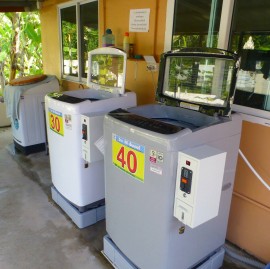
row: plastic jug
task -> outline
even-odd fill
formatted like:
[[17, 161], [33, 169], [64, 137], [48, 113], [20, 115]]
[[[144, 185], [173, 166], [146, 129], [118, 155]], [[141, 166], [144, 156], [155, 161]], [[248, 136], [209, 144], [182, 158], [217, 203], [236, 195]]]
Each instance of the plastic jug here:
[[108, 28], [109, 29], [106, 29], [105, 33], [102, 37], [102, 47], [111, 47], [115, 46], [115, 38], [113, 34], [112, 35], [112, 30]]

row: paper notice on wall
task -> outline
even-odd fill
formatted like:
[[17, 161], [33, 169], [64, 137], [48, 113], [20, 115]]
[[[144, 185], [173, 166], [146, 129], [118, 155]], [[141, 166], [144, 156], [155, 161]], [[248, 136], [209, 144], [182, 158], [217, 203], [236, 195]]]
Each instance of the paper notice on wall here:
[[148, 9], [134, 9], [130, 10], [129, 28], [129, 32], [148, 32], [149, 30], [149, 22], [150, 12], [150, 8]]

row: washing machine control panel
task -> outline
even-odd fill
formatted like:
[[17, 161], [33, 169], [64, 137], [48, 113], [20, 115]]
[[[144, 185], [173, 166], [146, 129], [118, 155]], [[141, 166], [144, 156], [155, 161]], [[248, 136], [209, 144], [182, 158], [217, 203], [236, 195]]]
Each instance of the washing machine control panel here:
[[101, 140], [103, 136], [103, 123], [104, 115], [97, 115], [93, 114], [89, 114], [81, 115], [81, 124], [82, 138], [81, 142], [82, 148], [82, 157], [86, 162], [90, 163], [98, 161], [103, 160], [103, 155], [99, 149], [97, 144], [100, 138]]
[[205, 145], [178, 152], [178, 163], [176, 183], [174, 209], [174, 215], [178, 220], [192, 228], [194, 228], [210, 220], [218, 215], [225, 165], [226, 153], [216, 148]]

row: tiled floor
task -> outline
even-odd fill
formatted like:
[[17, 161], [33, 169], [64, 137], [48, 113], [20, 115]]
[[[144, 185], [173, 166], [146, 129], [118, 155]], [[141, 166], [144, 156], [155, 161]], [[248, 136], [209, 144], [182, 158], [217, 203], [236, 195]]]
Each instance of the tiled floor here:
[[[56, 269], [62, 268], [69, 269], [99, 269], [112, 268], [102, 255], [101, 251], [103, 247], [102, 238], [106, 233], [104, 220], [90, 227], [82, 229], [78, 229], [62, 210], [52, 201], [50, 189], [51, 184], [49, 158], [44, 152], [30, 155], [26, 157], [21, 154], [14, 154], [12, 143], [12, 137], [10, 128], [0, 128], [0, 235], [0, 269], [45, 269], [49, 268]], [[256, 268], [233, 264], [228, 256], [226, 259], [222, 268], [226, 269], [233, 268]]]

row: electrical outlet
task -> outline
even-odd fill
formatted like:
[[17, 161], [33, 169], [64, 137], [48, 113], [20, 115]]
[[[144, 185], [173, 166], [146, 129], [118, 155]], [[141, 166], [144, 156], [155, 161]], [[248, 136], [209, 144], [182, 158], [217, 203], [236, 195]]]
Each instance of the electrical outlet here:
[[147, 71], [156, 72], [157, 70], [157, 64], [153, 63], [151, 64], [147, 64]]

